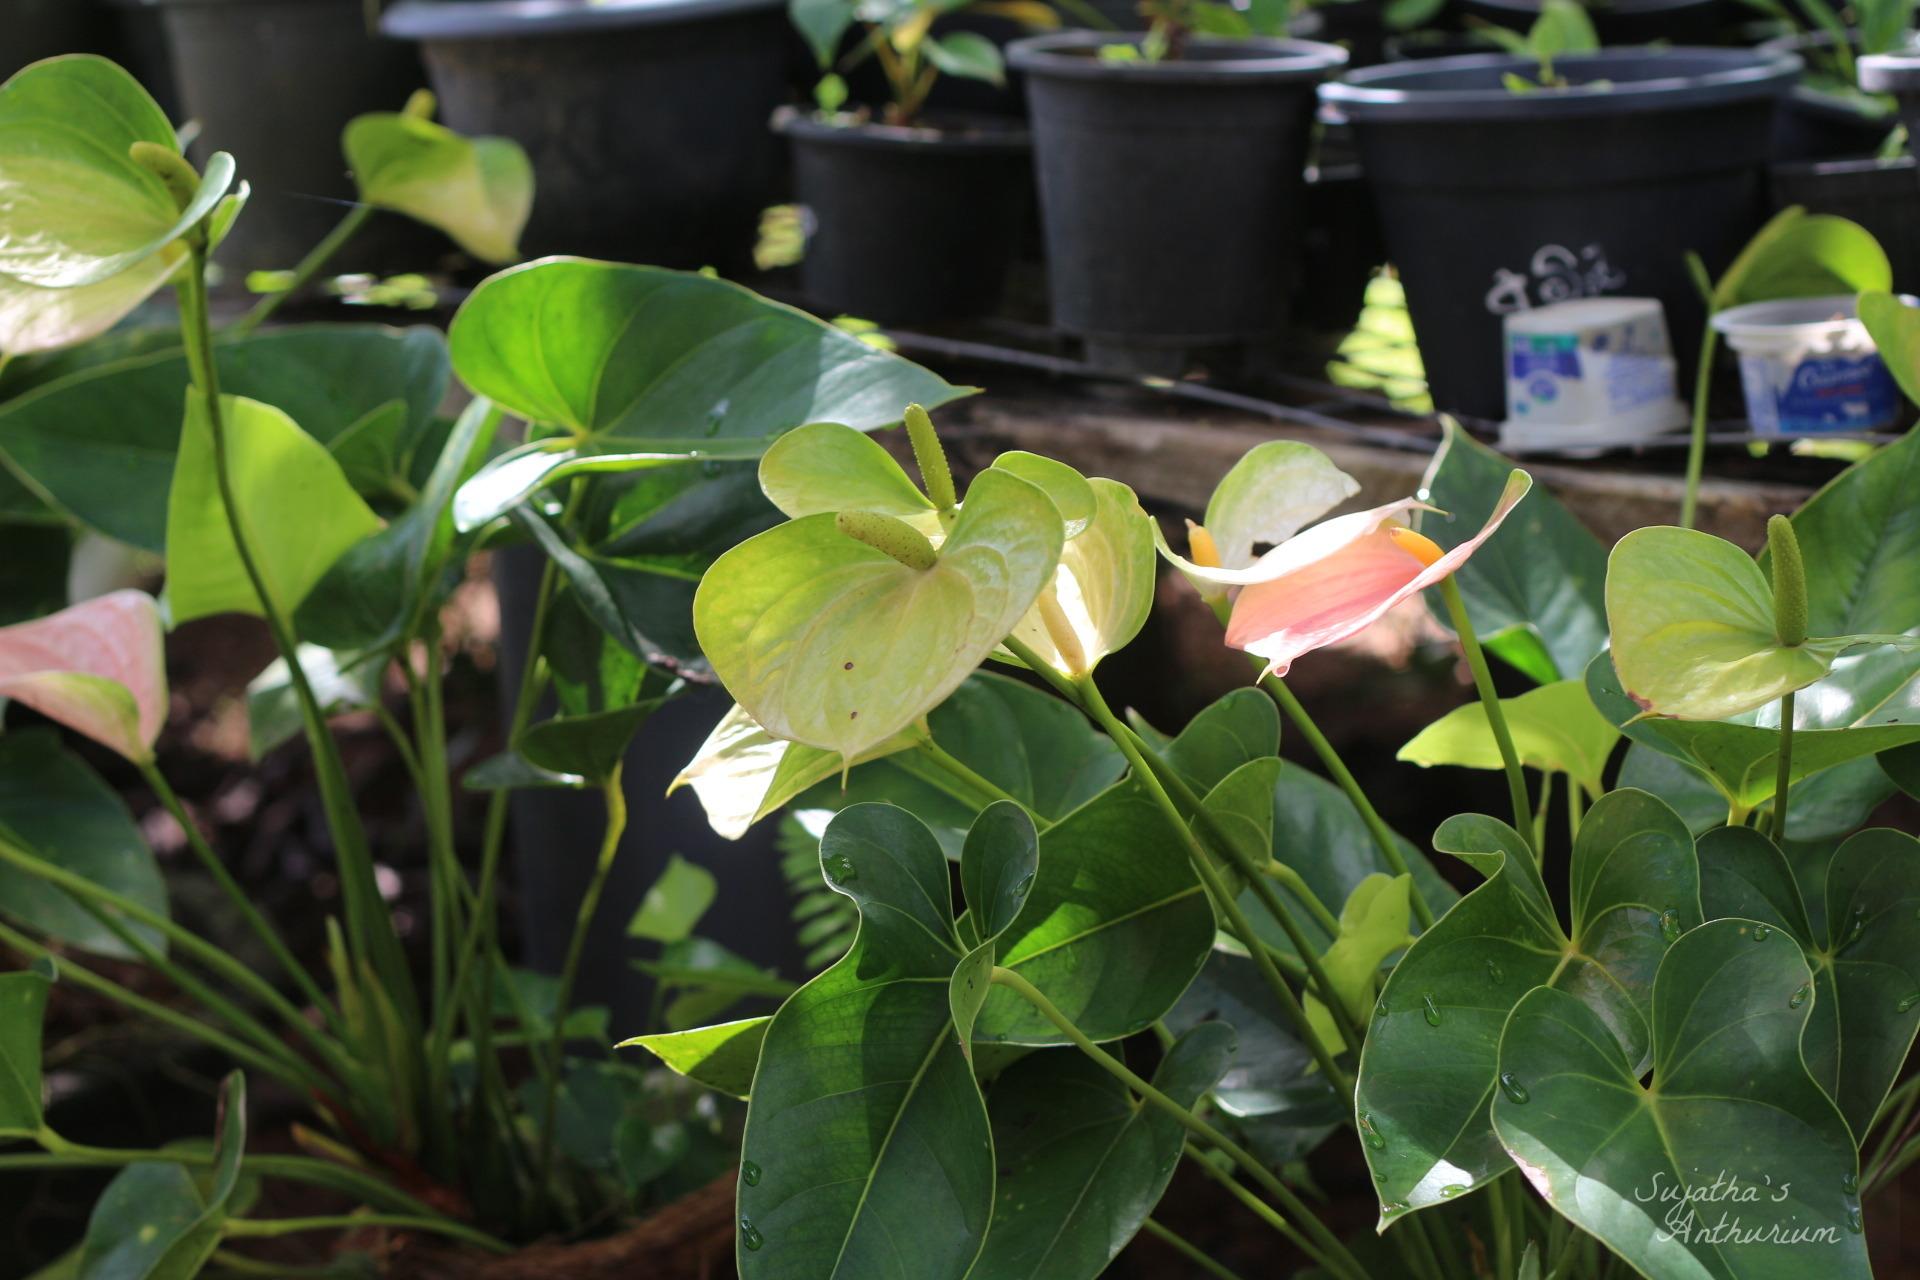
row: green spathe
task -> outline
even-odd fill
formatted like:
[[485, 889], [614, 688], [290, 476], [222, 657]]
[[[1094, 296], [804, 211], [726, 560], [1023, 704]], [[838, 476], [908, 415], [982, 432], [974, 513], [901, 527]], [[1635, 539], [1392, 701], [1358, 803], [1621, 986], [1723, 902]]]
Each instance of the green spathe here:
[[493, 137], [469, 138], [412, 113], [367, 113], [348, 123], [341, 146], [365, 202], [399, 212], [439, 229], [474, 256], [492, 264], [505, 264], [519, 258], [518, 240], [533, 206], [534, 172], [524, 150], [510, 139]]

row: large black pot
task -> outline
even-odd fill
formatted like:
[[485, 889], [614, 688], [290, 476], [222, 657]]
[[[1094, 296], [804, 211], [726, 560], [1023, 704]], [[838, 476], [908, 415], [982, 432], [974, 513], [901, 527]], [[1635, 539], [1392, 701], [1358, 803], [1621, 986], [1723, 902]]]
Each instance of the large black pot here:
[[1773, 165], [1769, 172], [1772, 201], [1776, 210], [1799, 205], [1812, 213], [1838, 215], [1860, 224], [1878, 240], [1890, 259], [1894, 290], [1905, 294], [1920, 291], [1920, 167], [1910, 155], [1884, 160], [1871, 158]]
[[[369, 31], [364, 0], [151, 0], [162, 9], [183, 109], [202, 126], [194, 152], [201, 158], [214, 151], [230, 151], [253, 189], [249, 206], [222, 247], [219, 262], [239, 271], [293, 267], [339, 220], [356, 193], [341, 153], [341, 133], [350, 118], [369, 111], [398, 111], [423, 80], [417, 60], [409, 49], [382, 41]], [[380, 256], [378, 236], [356, 242], [338, 267], [373, 264]]]
[[1744, 244], [1764, 215], [1763, 169], [1775, 103], [1799, 75], [1801, 61], [1791, 54], [1711, 49], [1609, 50], [1555, 61], [1573, 88], [1516, 95], [1503, 86], [1503, 75], [1530, 71], [1530, 63], [1501, 56], [1475, 56], [1393, 64], [1352, 73], [1321, 91], [1328, 105], [1351, 122], [1376, 196], [1393, 261], [1400, 271], [1435, 402], [1443, 410], [1491, 419], [1503, 413], [1502, 316], [1509, 311], [1570, 298], [1608, 293], [1661, 299], [1683, 368], [1691, 362], [1704, 310], [1685, 263], [1692, 250], [1717, 274]]
[[[1663, 42], [1678, 45], [1701, 45], [1714, 41], [1723, 20], [1720, 0], [1596, 0], [1586, 6], [1602, 46], [1641, 45]], [[1531, 27], [1542, 11], [1542, 0], [1461, 0], [1463, 13], [1522, 33]]]
[[1031, 200], [1032, 174], [1026, 130], [982, 119], [973, 128], [901, 128], [874, 124], [837, 126], [788, 108], [775, 115], [775, 127], [791, 144], [796, 198], [806, 208], [809, 226], [801, 283], [809, 301], [821, 314], [846, 313], [888, 324], [909, 324], [984, 314], [997, 306]]
[[1180, 61], [1103, 62], [1095, 54], [1116, 37], [1099, 32], [1065, 32], [1016, 42], [1008, 59], [1027, 79], [1055, 326], [1085, 340], [1090, 360], [1140, 372], [1177, 372], [1191, 351], [1254, 341], [1281, 329], [1298, 261], [1304, 164], [1318, 81], [1345, 61], [1345, 51], [1329, 45], [1281, 39], [1195, 40]]
[[451, 4], [404, 0], [382, 18], [388, 35], [419, 41], [447, 124], [468, 133], [506, 135], [526, 147], [535, 169], [537, 198], [522, 244], [529, 254], [570, 253], [688, 268], [712, 265], [729, 271], [749, 263], [760, 211], [780, 198], [784, 148], [766, 129], [770, 113], [788, 97], [789, 30], [781, 0], [460, 0]]
[[[1877, 154], [1895, 120], [1870, 99], [1834, 91], [1813, 81], [1796, 84], [1776, 117], [1772, 156], [1775, 162], [1817, 161], [1869, 157]], [[1796, 53], [1811, 63], [1815, 52], [1833, 47], [1835, 39], [1830, 32], [1820, 31], [1777, 37], [1758, 46], [1764, 50]], [[1858, 45], [1858, 33], [1849, 33], [1854, 45]]]

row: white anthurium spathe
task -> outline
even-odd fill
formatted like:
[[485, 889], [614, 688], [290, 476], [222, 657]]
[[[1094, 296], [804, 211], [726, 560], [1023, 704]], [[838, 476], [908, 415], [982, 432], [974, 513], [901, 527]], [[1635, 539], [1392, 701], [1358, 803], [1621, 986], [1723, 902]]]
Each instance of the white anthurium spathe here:
[[1316, 448], [1294, 441], [1268, 441], [1250, 449], [1215, 487], [1200, 526], [1188, 521], [1190, 559], [1172, 552], [1155, 526], [1154, 535], [1161, 554], [1178, 567], [1208, 602], [1224, 599], [1235, 582], [1202, 570], [1246, 570], [1255, 563], [1259, 545], [1277, 546], [1358, 492], [1359, 485]]
[[1152, 607], [1155, 581], [1154, 524], [1128, 486], [1106, 478], [1090, 479], [1095, 498], [1095, 512], [1079, 535], [1065, 545], [1052, 582], [1013, 631], [1013, 636], [1059, 672], [1078, 677], [1092, 671], [1101, 659], [1129, 643], [1144, 625]]

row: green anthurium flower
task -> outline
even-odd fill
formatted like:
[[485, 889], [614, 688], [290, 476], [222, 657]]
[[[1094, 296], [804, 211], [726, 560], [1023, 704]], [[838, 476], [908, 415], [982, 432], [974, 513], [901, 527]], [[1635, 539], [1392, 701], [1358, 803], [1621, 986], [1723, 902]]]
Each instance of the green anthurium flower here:
[[1269, 441], [1251, 448], [1223, 477], [1210, 497], [1202, 525], [1189, 524], [1189, 560], [1174, 553], [1154, 525], [1155, 541], [1162, 555], [1184, 572], [1206, 600], [1224, 600], [1229, 586], [1190, 571], [1196, 568], [1238, 570], [1250, 568], [1264, 547], [1280, 544], [1360, 490], [1358, 483], [1339, 469], [1318, 449], [1294, 441]]
[[1606, 598], [1614, 664], [1625, 690], [1647, 715], [1693, 720], [1722, 720], [1760, 707], [1825, 678], [1840, 655], [1850, 648], [1873, 644], [1920, 645], [1916, 637], [1875, 635], [1808, 636], [1796, 643], [1783, 642], [1775, 589], [1757, 563], [1736, 545], [1712, 535], [1669, 525], [1639, 529], [1622, 538], [1609, 557]]
[[1090, 673], [1103, 657], [1126, 646], [1144, 625], [1152, 607], [1155, 579], [1154, 526], [1128, 485], [1098, 477], [1088, 483], [1097, 500], [1092, 518], [1064, 548], [1053, 580], [1014, 630], [1016, 637], [1057, 670], [1071, 677]]
[[401, 113], [369, 113], [353, 119], [343, 133], [342, 148], [365, 202], [399, 212], [443, 231], [466, 251], [488, 263], [507, 264], [520, 258], [518, 242], [531, 211], [534, 194], [533, 168], [524, 150], [510, 139], [491, 137], [469, 139], [432, 121], [433, 95], [422, 89]]
[[937, 553], [914, 528], [884, 513], [848, 512], [810, 514], [749, 539], [721, 556], [707, 572], [694, 599], [693, 618], [697, 637], [715, 672], [748, 714], [774, 736], [837, 753], [849, 763], [891, 738], [943, 700], [1010, 633], [1052, 579], [1065, 541], [1061, 514], [1045, 492], [1009, 472], [991, 467], [975, 480]]

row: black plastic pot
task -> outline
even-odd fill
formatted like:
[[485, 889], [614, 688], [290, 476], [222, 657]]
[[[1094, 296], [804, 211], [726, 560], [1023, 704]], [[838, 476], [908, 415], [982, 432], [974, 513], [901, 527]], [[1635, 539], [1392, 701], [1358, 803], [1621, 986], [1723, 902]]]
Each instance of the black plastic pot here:
[[1354, 327], [1364, 306], [1366, 291], [1376, 269], [1388, 260], [1370, 186], [1358, 164], [1330, 166], [1323, 164], [1307, 176], [1302, 268], [1293, 306], [1293, 319], [1320, 333], [1345, 335]]
[[[1876, 154], [1894, 123], [1892, 116], [1875, 108], [1872, 102], [1823, 88], [1818, 83], [1797, 83], [1776, 117], [1772, 156], [1775, 162], [1814, 161], [1869, 157]], [[1777, 37], [1758, 46], [1764, 50], [1794, 53], [1811, 62], [1815, 52], [1833, 47], [1834, 38], [1830, 32], [1820, 31]], [[1857, 35], [1849, 33], [1857, 46]]]
[[[1719, 0], [1597, 0], [1586, 6], [1602, 46], [1639, 45], [1666, 42], [1676, 45], [1698, 45], [1713, 42], [1724, 18]], [[1463, 13], [1517, 31], [1526, 31], [1540, 15], [1543, 0], [1461, 0]]]
[[1351, 122], [1377, 200], [1392, 260], [1401, 272], [1434, 399], [1440, 409], [1490, 419], [1503, 414], [1502, 317], [1506, 312], [1569, 298], [1605, 294], [1655, 297], [1663, 302], [1682, 368], [1690, 365], [1704, 313], [1684, 260], [1692, 250], [1717, 274], [1755, 231], [1764, 213], [1763, 169], [1775, 103], [1799, 76], [1801, 61], [1791, 54], [1719, 49], [1609, 50], [1555, 61], [1573, 88], [1517, 95], [1503, 87], [1503, 75], [1528, 72], [1530, 63], [1495, 55], [1392, 64], [1353, 73], [1322, 89], [1323, 101]]
[[1774, 165], [1769, 170], [1770, 189], [1775, 209], [1798, 205], [1813, 213], [1838, 215], [1860, 224], [1882, 244], [1892, 265], [1894, 290], [1904, 293], [1920, 292], [1920, 166], [1909, 155], [1887, 160], [1859, 159]]
[[774, 127], [791, 145], [796, 198], [808, 212], [808, 239], [801, 270], [804, 293], [820, 314], [845, 313], [890, 324], [909, 324], [979, 315], [991, 311], [999, 301], [1032, 197], [1032, 174], [1027, 133], [1017, 126], [983, 119], [969, 128], [901, 128], [874, 124], [837, 126], [785, 107], [774, 116]]
[[1256, 341], [1281, 329], [1299, 255], [1304, 165], [1318, 82], [1347, 57], [1335, 46], [1290, 40], [1194, 41], [1181, 61], [1102, 62], [1095, 53], [1116, 37], [1098, 32], [1066, 32], [1019, 41], [1008, 50], [1011, 64], [1027, 78], [1055, 326], [1085, 340], [1089, 360], [1139, 372], [1177, 372], [1194, 350]]
[[749, 263], [759, 214], [782, 193], [784, 147], [766, 128], [770, 113], [788, 97], [789, 29], [781, 0], [461, 0], [449, 4], [404, 0], [382, 18], [387, 35], [419, 41], [447, 124], [464, 132], [510, 136], [526, 147], [535, 169], [537, 197], [522, 245], [530, 255], [563, 252], [686, 268], [712, 265], [728, 271]]
[[1349, 52], [1349, 68], [1375, 65], [1385, 60], [1388, 37], [1384, 0], [1328, 0], [1306, 10], [1289, 25], [1290, 34], [1340, 46]]
[[1900, 118], [1907, 128], [1910, 152], [1920, 157], [1920, 48], [1902, 52], [1863, 56], [1857, 64], [1860, 85], [1866, 92], [1889, 94], [1894, 97]]
[[0, 30], [0, 81], [32, 62], [66, 53], [104, 51], [110, 43], [103, 6], [88, 0], [9, 0]]
[[[202, 159], [213, 151], [232, 152], [252, 190], [249, 206], [220, 250], [219, 262], [236, 271], [290, 268], [339, 221], [355, 192], [341, 153], [340, 134], [350, 118], [372, 110], [398, 111], [424, 79], [412, 51], [380, 40], [368, 30], [364, 0], [153, 0], [163, 13], [183, 110], [202, 125], [194, 154]], [[379, 236], [356, 240], [337, 268], [383, 264]]]

